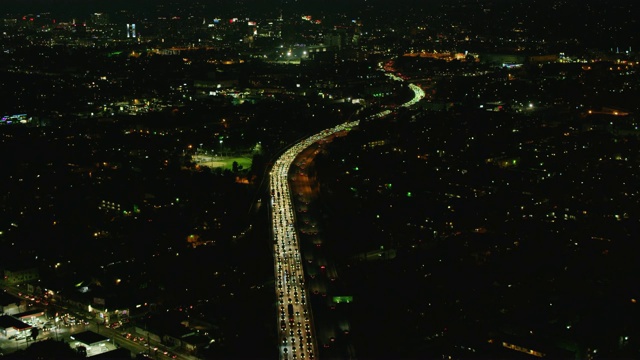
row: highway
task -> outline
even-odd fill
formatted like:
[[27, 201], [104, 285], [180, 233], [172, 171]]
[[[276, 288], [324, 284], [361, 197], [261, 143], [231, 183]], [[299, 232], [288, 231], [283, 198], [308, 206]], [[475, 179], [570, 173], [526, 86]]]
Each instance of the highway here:
[[[288, 180], [289, 171], [296, 157], [304, 150], [316, 142], [329, 137], [339, 132], [348, 131], [359, 124], [359, 119], [335, 126], [308, 137], [288, 148], [275, 162], [269, 174], [270, 201], [274, 258], [275, 286], [278, 308], [277, 322], [280, 359], [314, 359], [318, 357], [318, 349], [311, 308], [308, 300], [308, 287], [306, 283], [300, 250], [300, 246], [292, 197]], [[425, 95], [421, 88], [413, 84], [408, 84], [414, 92], [414, 98], [401, 106], [409, 107], [421, 100]], [[370, 117], [379, 118], [389, 115], [392, 111], [386, 110]], [[396, 81], [405, 81], [392, 74], [386, 74]]]
[[270, 181], [272, 230], [275, 264], [275, 279], [278, 304], [278, 315], [280, 359], [313, 359], [317, 357], [317, 343], [315, 337], [310, 306], [308, 302], [308, 290], [305, 283], [305, 276], [301, 259], [299, 239], [295, 225], [294, 209], [292, 202], [288, 180], [288, 172], [297, 155], [312, 144], [322, 139], [355, 126], [358, 122], [348, 122], [326, 130], [302, 140], [290, 148], [275, 161], [269, 176]]

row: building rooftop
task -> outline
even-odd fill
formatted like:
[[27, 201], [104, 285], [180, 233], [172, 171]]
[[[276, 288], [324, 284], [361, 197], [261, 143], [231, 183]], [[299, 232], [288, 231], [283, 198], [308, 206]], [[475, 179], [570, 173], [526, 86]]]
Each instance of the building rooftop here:
[[96, 333], [92, 331], [85, 331], [80, 333], [74, 334], [72, 337], [73, 339], [82, 343], [90, 346], [102, 342], [111, 340], [108, 338], [100, 334]]
[[34, 309], [23, 312], [12, 315], [16, 318], [24, 318], [34, 316], [40, 316], [44, 315], [44, 310], [42, 309]]
[[4, 316], [0, 316], [0, 328], [6, 329], [9, 328], [15, 328], [19, 330], [23, 330], [31, 328], [31, 325], [29, 325], [12, 316], [6, 315], [2, 315]]

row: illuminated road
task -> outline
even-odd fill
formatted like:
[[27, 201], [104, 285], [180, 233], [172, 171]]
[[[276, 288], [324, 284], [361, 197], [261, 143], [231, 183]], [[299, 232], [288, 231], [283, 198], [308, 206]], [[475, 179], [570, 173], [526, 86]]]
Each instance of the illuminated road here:
[[340, 125], [307, 138], [288, 149], [274, 164], [270, 176], [272, 231], [275, 262], [276, 291], [278, 300], [278, 315], [280, 359], [313, 359], [317, 357], [317, 347], [310, 306], [307, 301], [309, 291], [305, 285], [305, 276], [302, 265], [299, 242], [288, 180], [288, 172], [296, 156], [303, 150], [317, 141], [338, 132], [350, 129], [358, 123], [352, 122]]
[[[316, 359], [318, 353], [315, 330], [310, 306], [308, 302], [308, 289], [305, 282], [305, 276], [301, 259], [299, 239], [296, 227], [296, 223], [288, 179], [288, 174], [295, 158], [304, 150], [316, 142], [340, 132], [347, 131], [359, 124], [358, 120], [338, 125], [311, 136], [297, 143], [284, 152], [275, 162], [269, 175], [271, 195], [270, 199], [274, 258], [276, 293], [278, 302], [279, 359]], [[414, 98], [401, 106], [409, 107], [415, 104], [424, 97], [424, 92], [417, 85], [409, 84], [410, 88], [414, 91]], [[374, 115], [370, 118], [380, 118], [392, 113], [387, 110]], [[392, 74], [386, 74], [395, 80], [404, 81]]]

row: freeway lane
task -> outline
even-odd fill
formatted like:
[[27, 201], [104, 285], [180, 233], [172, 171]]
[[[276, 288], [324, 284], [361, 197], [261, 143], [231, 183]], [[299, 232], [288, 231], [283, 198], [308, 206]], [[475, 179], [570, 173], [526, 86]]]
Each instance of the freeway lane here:
[[270, 177], [272, 231], [275, 263], [276, 293], [278, 301], [279, 345], [280, 359], [313, 359], [317, 357], [317, 344], [310, 306], [308, 302], [308, 289], [305, 283], [305, 276], [302, 265], [299, 240], [295, 226], [295, 218], [288, 180], [288, 172], [294, 160], [299, 153], [317, 141], [336, 133], [349, 129], [357, 124], [352, 122], [339, 125], [307, 138], [288, 149], [275, 163], [270, 173]]
[[[344, 123], [322, 131], [295, 144], [285, 151], [275, 162], [269, 174], [271, 196], [270, 200], [273, 244], [274, 250], [274, 269], [276, 284], [276, 293], [278, 306], [279, 354], [279, 359], [316, 359], [318, 352], [316, 334], [310, 305], [307, 300], [309, 295], [302, 263], [300, 242], [296, 227], [296, 220], [288, 178], [289, 171], [296, 157], [304, 150], [316, 142], [341, 132], [348, 131], [359, 124], [359, 120]], [[417, 86], [410, 83], [410, 87], [414, 92], [414, 98], [401, 106], [409, 107], [415, 104], [424, 97], [424, 92]], [[371, 118], [380, 118], [392, 113], [387, 110], [372, 116]], [[390, 75], [395, 80], [404, 81], [391, 74]]]

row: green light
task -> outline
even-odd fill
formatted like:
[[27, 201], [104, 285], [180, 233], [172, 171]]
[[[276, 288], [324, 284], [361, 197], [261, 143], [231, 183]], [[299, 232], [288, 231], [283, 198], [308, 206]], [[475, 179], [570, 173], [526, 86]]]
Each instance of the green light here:
[[338, 303], [349, 303], [353, 301], [353, 296], [334, 296], [333, 298], [333, 302]]
[[412, 197], [412, 193], [411, 192], [407, 192], [406, 196], [408, 197]]

